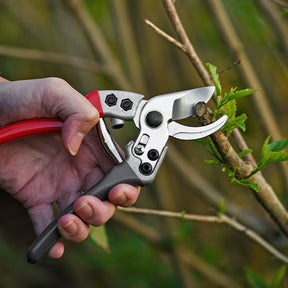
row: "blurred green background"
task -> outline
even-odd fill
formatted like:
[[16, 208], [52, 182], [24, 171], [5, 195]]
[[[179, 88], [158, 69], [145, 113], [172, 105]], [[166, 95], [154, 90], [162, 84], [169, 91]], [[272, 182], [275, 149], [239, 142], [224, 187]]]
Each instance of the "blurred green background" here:
[[[106, 225], [110, 252], [108, 253], [89, 239], [80, 244], [67, 244], [66, 252], [61, 260], [46, 259], [35, 265], [27, 264], [25, 258], [27, 248], [35, 236], [26, 211], [3, 190], [1, 194], [0, 228], [0, 286], [7, 288], [82, 287], [139, 287], [250, 287], [246, 278], [246, 268], [252, 269], [265, 281], [270, 283], [282, 264], [262, 248], [240, 233], [220, 224], [210, 224], [148, 216], [132, 215], [119, 211]], [[73, 1], [51, 0], [0, 0], [0, 76], [13, 80], [55, 76], [63, 78], [83, 94], [96, 89], [124, 89], [142, 93], [148, 98], [159, 94], [203, 86], [200, 78], [184, 54], [153, 31], [145, 24], [144, 19], [148, 19], [175, 38], [175, 34], [163, 7], [161, 1], [127, 0], [97, 0]], [[224, 198], [230, 214], [261, 235], [285, 253], [287, 249], [287, 240], [278, 230], [248, 189], [231, 184], [229, 179], [218, 167], [205, 164], [204, 159], [210, 159], [208, 154], [197, 142], [170, 140], [172, 148], [153, 185], [144, 188], [135, 206], [140, 207], [208, 215], [217, 213], [220, 200]], [[272, 1], [234, 0], [218, 0], [223, 3], [242, 44], [244, 50], [261, 84], [261, 90], [265, 92], [283, 138], [287, 138], [288, 52], [288, 13]], [[188, 35], [203, 62], [215, 64], [220, 72], [242, 58], [231, 51], [221, 33], [213, 10], [212, 1], [192, 0], [177, 0], [176, 6]], [[245, 112], [248, 117], [245, 137], [257, 160], [264, 140], [271, 133], [263, 127], [250, 97], [238, 101], [238, 114]], [[263, 172], [285, 206], [288, 198], [287, 187], [282, 168], [278, 165], [272, 165]], [[247, 88], [248, 84], [240, 63], [223, 73], [220, 78], [224, 91], [229, 91], [231, 87]], [[180, 173], [170, 153], [179, 158], [174, 149], [192, 167], [186, 170], [189, 175], [205, 182], [195, 185]], [[122, 146], [138, 134], [133, 125], [127, 124], [122, 130], [112, 133]], [[265, 10], [264, 2], [269, 2], [269, 11]], [[79, 1], [83, 6], [75, 8]], [[288, 287], [284, 280], [282, 287]]]

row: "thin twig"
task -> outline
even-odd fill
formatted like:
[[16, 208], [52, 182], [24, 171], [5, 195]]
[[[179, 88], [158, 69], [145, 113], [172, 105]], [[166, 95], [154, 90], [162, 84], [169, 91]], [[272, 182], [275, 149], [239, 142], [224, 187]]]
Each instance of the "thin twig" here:
[[110, 73], [105, 66], [99, 64], [94, 60], [90, 60], [84, 59], [79, 57], [69, 56], [62, 54], [51, 52], [42, 51], [33, 49], [22, 48], [0, 45], [0, 55], [3, 55], [11, 57], [15, 57], [25, 59], [40, 61], [65, 65], [71, 66], [80, 69], [108, 74]]
[[185, 47], [185, 53], [191, 62], [201, 78], [204, 83], [204, 84], [208, 86], [213, 85], [213, 81], [210, 78], [210, 76], [204, 65], [197, 54], [184, 28], [183, 27], [181, 20], [176, 10], [174, 3], [174, 1], [170, 0], [162, 0], [163, 5], [169, 18], [180, 41]]
[[123, 62], [125, 62], [127, 70], [129, 75], [130, 81], [135, 89], [143, 94], [146, 94], [146, 86], [144, 82], [143, 70], [140, 66], [139, 56], [137, 50], [135, 36], [133, 33], [133, 24], [130, 16], [128, 12], [128, 6], [126, 0], [110, 0], [112, 11], [114, 12], [113, 16], [113, 20], [117, 36], [118, 45], [123, 55]]
[[262, 86], [261, 82], [252, 65], [249, 59], [233, 25], [228, 15], [222, 2], [217, 0], [212, 0], [206, 3], [211, 7], [211, 11], [217, 18], [217, 23], [223, 35], [226, 42], [233, 54], [237, 56], [242, 61], [241, 70], [243, 72], [243, 76], [247, 84], [250, 88], [254, 88], [261, 89], [255, 93], [251, 99], [255, 102], [259, 118], [263, 124], [265, 130], [271, 132], [271, 137], [275, 140], [279, 140], [283, 138], [276, 122], [275, 118], [267, 99], [268, 98]]
[[241, 63], [241, 60], [238, 60], [236, 61], [224, 69], [218, 72], [219, 75], [222, 74], [238, 65]]
[[[214, 284], [224, 288], [242, 288], [243, 286], [237, 283], [227, 275], [217, 269], [215, 266], [208, 263], [195, 253], [184, 248], [178, 250], [178, 254], [185, 263], [190, 267], [197, 271], [205, 277], [211, 280]], [[117, 221], [142, 237], [142, 238], [161, 249], [162, 248], [164, 253], [167, 253], [167, 247], [163, 242], [163, 240], [165, 244], [165, 238], [159, 229], [153, 227], [135, 217], [130, 216], [129, 213], [124, 213], [119, 209], [120, 213], [116, 213], [115, 217], [113, 219]]]
[[272, 0], [273, 2], [277, 4], [283, 8], [288, 9], [288, 3], [284, 1], [280, 0]]
[[134, 90], [127, 78], [117, 58], [110, 47], [100, 28], [94, 20], [82, 0], [65, 0], [65, 2], [74, 14], [78, 20], [82, 29], [86, 35], [88, 39], [92, 49], [95, 53], [95, 55], [99, 55], [111, 72], [111, 77], [117, 84], [121, 89], [130, 90]]
[[172, 43], [184, 52], [186, 53], [185, 46], [174, 38], [162, 30], [150, 21], [151, 20], [145, 19], [145, 23], [154, 30], [154, 31], [167, 40]]
[[188, 220], [201, 222], [226, 224], [238, 231], [244, 233], [248, 237], [257, 243], [273, 255], [279, 260], [287, 264], [288, 264], [288, 257], [276, 249], [272, 246], [259, 235], [245, 226], [233, 219], [224, 214], [219, 214], [219, 216], [213, 216], [199, 215], [187, 214], [184, 212], [175, 212], [151, 209], [145, 209], [132, 207], [128, 208], [124, 208], [118, 207], [117, 209], [121, 211], [126, 212], [137, 214], [152, 215], [158, 216], [175, 218]]

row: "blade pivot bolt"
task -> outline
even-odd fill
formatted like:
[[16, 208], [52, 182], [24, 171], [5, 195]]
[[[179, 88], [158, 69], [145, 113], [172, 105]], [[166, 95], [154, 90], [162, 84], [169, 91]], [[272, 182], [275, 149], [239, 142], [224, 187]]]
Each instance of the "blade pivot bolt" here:
[[151, 111], [147, 114], [146, 119], [146, 121], [147, 125], [151, 127], [152, 128], [156, 128], [160, 126], [162, 124], [163, 120], [163, 116], [160, 112], [156, 111]]

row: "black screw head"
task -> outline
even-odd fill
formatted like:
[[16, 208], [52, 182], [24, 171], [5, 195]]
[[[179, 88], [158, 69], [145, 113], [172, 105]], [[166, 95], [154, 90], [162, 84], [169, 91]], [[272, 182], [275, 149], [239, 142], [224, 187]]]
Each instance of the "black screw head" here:
[[105, 103], [109, 106], [115, 106], [117, 103], [117, 98], [114, 94], [110, 94], [108, 95], [107, 95], [105, 99]]
[[148, 151], [148, 156], [149, 160], [154, 161], [158, 159], [159, 157], [159, 153], [156, 149], [152, 149]]
[[129, 98], [125, 98], [127, 99], [123, 99], [121, 102], [120, 106], [123, 110], [127, 111], [132, 109], [133, 103]]
[[151, 164], [146, 162], [140, 165], [140, 172], [144, 175], [150, 175], [152, 173], [152, 169], [153, 169]]
[[163, 116], [160, 112], [156, 111], [152, 111], [148, 113], [146, 117], [146, 122], [148, 125], [149, 126], [153, 128], [157, 128], [158, 127], [162, 124], [163, 120]]

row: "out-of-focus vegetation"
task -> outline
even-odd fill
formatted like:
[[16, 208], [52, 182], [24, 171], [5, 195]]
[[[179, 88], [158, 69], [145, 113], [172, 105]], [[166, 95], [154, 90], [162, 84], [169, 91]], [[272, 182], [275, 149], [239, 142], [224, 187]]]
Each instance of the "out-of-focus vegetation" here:
[[[26, 211], [3, 191], [1, 195], [0, 234], [0, 286], [5, 288], [62, 287], [159, 287], [287, 287], [287, 275], [285, 285], [285, 268], [281, 262], [241, 232], [233, 230], [223, 224], [195, 222], [154, 216], [131, 214], [119, 211], [106, 226], [109, 242], [109, 254], [90, 239], [80, 244], [68, 244], [63, 259], [55, 261], [46, 259], [35, 265], [27, 264], [25, 260], [26, 249], [35, 237]], [[143, 93], [147, 98], [159, 94], [203, 86], [200, 78], [184, 54], [153, 31], [143, 20], [148, 19], [171, 35], [175, 34], [160, 1], [128, 0], [67, 1], [57, 0], [0, 0], [0, 76], [13, 80], [56, 76], [63, 78], [83, 94], [96, 89], [124, 89]], [[281, 137], [287, 138], [288, 104], [287, 100], [288, 90], [288, 15], [284, 8], [269, 0], [217, 0], [223, 4], [241, 43], [241, 47], [236, 47], [241, 53], [235, 53], [234, 41], [223, 36], [212, 0], [178, 0], [175, 5], [189, 37], [202, 61], [212, 63], [218, 67], [218, 71], [226, 70], [220, 76], [223, 91], [229, 92], [232, 87], [260, 89], [266, 95]], [[210, 156], [198, 142], [171, 140], [168, 154], [153, 185], [143, 188], [136, 207], [156, 209], [205, 215], [218, 214], [220, 203], [223, 210], [260, 235], [283, 253], [287, 252], [288, 240], [273, 222], [248, 188], [231, 183], [229, 178], [216, 166], [204, 163]], [[245, 138], [255, 157], [259, 159], [263, 143], [270, 133], [264, 124], [252, 96], [237, 100], [238, 112], [247, 114]], [[263, 173], [281, 201], [287, 208], [288, 190], [285, 165], [271, 164]], [[113, 134], [120, 144], [124, 144], [135, 137], [137, 131], [129, 124]], [[242, 69], [248, 60], [258, 78], [257, 87]], [[185, 160], [182, 166], [186, 175], [174, 164], [180, 157]], [[224, 69], [239, 60], [243, 61], [228, 70]], [[76, 3], [83, 3], [80, 7], [75, 8]], [[265, 111], [260, 112], [265, 119]]]

